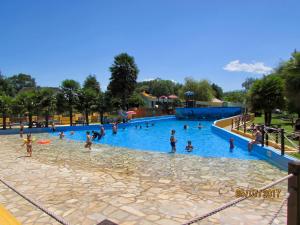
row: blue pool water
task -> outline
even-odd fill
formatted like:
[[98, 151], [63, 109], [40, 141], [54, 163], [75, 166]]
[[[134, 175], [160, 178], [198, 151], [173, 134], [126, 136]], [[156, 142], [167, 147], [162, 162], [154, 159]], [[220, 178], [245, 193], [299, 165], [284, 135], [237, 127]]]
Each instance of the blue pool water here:
[[[218, 157], [235, 158], [249, 160], [260, 160], [259, 156], [249, 153], [246, 146], [240, 146], [236, 143], [235, 148], [231, 152], [229, 148], [229, 140], [226, 140], [212, 132], [211, 128], [212, 122], [210, 121], [201, 121], [203, 128], [198, 130], [199, 121], [168, 120], [164, 120], [162, 121], [155, 121], [153, 126], [151, 126], [152, 122], [149, 123], [149, 128], [146, 128], [145, 122], [138, 124], [142, 126], [142, 129], [136, 129], [134, 124], [123, 129], [119, 127], [118, 133], [114, 136], [111, 129], [106, 129], [106, 135], [100, 140], [95, 140], [94, 143], [106, 144], [114, 146], [124, 147], [137, 150], [142, 150], [167, 153], [171, 151], [170, 141], [170, 132], [172, 129], [176, 130], [175, 136], [177, 140], [176, 148], [178, 149], [175, 153], [196, 155], [206, 157]], [[74, 135], [70, 135], [70, 131], [65, 132], [66, 138], [81, 141], [85, 141], [86, 137], [86, 130], [76, 131]], [[191, 140], [194, 147], [192, 152], [188, 153], [185, 149], [188, 140]], [[186, 123], [189, 127], [186, 131], [183, 127]]]

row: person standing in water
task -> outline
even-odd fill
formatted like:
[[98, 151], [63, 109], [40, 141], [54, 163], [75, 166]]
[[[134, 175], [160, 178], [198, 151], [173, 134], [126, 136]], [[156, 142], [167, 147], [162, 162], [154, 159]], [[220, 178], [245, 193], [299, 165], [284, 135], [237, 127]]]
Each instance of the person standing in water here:
[[27, 137], [25, 141], [24, 142], [23, 146], [26, 145], [27, 152], [29, 157], [32, 157], [32, 138], [31, 134], [27, 134]]
[[86, 133], [86, 141], [85, 148], [89, 148], [90, 151], [91, 149], [92, 142], [91, 139], [90, 133], [88, 130]]
[[117, 130], [118, 130], [117, 126], [114, 124], [112, 128], [112, 130], [113, 134], [117, 134]]
[[175, 130], [172, 130], [171, 133], [170, 141], [171, 147], [171, 152], [174, 153], [176, 152], [176, 144], [177, 140], [175, 138]]
[[105, 131], [104, 126], [101, 126], [100, 131], [100, 139], [105, 136]]
[[24, 128], [24, 126], [22, 122], [20, 122], [20, 129], [19, 133], [21, 138], [23, 138]]

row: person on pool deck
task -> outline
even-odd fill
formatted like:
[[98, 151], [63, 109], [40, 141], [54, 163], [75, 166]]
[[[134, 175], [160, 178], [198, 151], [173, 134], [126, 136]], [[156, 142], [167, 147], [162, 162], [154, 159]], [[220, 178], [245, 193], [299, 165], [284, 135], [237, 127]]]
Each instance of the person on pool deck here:
[[100, 131], [100, 138], [104, 137], [105, 135], [105, 131], [104, 126], [101, 126]]
[[201, 124], [201, 123], [198, 124], [198, 129], [204, 128], [203, 127]]
[[88, 130], [86, 133], [86, 143], [84, 147], [86, 148], [90, 148], [88, 149], [91, 150], [91, 145], [92, 145], [90, 133]]
[[59, 138], [61, 139], [65, 138], [63, 137], [65, 136], [63, 131], [62, 130], [59, 134]]
[[27, 137], [25, 141], [24, 142], [23, 146], [26, 145], [27, 152], [29, 155], [30, 158], [32, 155], [32, 138], [31, 134], [27, 134]]
[[255, 129], [254, 127], [253, 133], [253, 137], [254, 135], [255, 139], [248, 143], [248, 150], [251, 151], [253, 147], [254, 144], [258, 144], [262, 143], [262, 134], [257, 126]]
[[171, 133], [170, 141], [171, 147], [171, 152], [174, 153], [176, 152], [176, 144], [177, 140], [175, 138], [175, 130], [172, 130]]
[[19, 131], [21, 139], [23, 136], [24, 130], [24, 126], [22, 122], [20, 122], [20, 131]]
[[113, 134], [117, 134], [117, 126], [114, 124], [112, 128], [112, 130]]
[[192, 142], [189, 140], [187, 145], [186, 148], [187, 151], [190, 152], [193, 150]]
[[185, 123], [184, 128], [185, 131], [186, 129], [187, 131], [188, 127]]

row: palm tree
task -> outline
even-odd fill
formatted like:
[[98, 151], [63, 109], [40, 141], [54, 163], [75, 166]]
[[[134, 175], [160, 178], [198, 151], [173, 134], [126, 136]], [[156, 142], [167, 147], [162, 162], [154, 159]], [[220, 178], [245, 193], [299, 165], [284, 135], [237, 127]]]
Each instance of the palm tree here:
[[32, 89], [27, 91], [21, 92], [17, 95], [15, 102], [15, 108], [22, 114], [24, 114], [28, 116], [29, 126], [29, 128], [32, 128], [32, 118], [34, 114], [38, 112], [39, 99], [37, 94], [36, 89]]
[[78, 100], [77, 109], [84, 112], [86, 124], [89, 125], [89, 115], [91, 112], [93, 107], [92, 107], [95, 103], [95, 101], [97, 97], [97, 93], [95, 89], [87, 88], [83, 88], [78, 91]]
[[56, 104], [56, 100], [55, 91], [51, 88], [42, 88], [38, 90], [39, 105], [39, 109], [41, 110], [45, 117], [45, 127], [48, 127], [49, 123], [49, 115], [55, 112]]
[[73, 110], [76, 104], [77, 101], [78, 103], [78, 92], [80, 88], [80, 84], [76, 81], [67, 79], [63, 81], [60, 87], [60, 91], [57, 96], [58, 100], [57, 102], [58, 104], [58, 110], [61, 111], [65, 111], [65, 107], [69, 108], [68, 109], [70, 120], [70, 126], [74, 125], [73, 124]]

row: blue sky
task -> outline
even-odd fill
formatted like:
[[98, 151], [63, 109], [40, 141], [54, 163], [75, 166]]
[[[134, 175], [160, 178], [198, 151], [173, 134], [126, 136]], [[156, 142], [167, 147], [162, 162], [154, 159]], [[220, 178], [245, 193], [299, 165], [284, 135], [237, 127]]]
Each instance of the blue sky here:
[[300, 49], [300, 31], [299, 27], [300, 15], [300, 0], [253, 0], [249, 1], [231, 0], [153, 0], [149, 1], [139, 0], [118, 1], [114, 0], [105, 1], [95, 0], [84, 1], [80, 0], [53, 0], [49, 1], [29, 0], [0, 0], [0, 69], [4, 75], [8, 76], [22, 72], [30, 74], [35, 77], [39, 85], [58, 86], [63, 79], [72, 78], [82, 82], [88, 74], [96, 74], [104, 89], [108, 83], [110, 75], [108, 68], [112, 64], [114, 55], [124, 52], [134, 56], [140, 71], [139, 80], [143, 80], [158, 77], [183, 82], [184, 77], [191, 76], [197, 79], [207, 79], [218, 84], [225, 90], [240, 89], [242, 84], [246, 77], [261, 77], [263, 73], [269, 73], [271, 68], [276, 66], [282, 60], [288, 59], [293, 49]]

